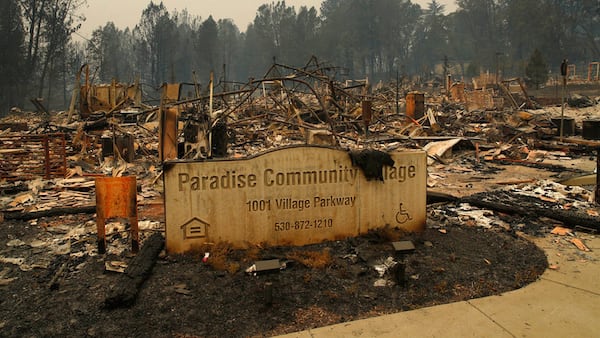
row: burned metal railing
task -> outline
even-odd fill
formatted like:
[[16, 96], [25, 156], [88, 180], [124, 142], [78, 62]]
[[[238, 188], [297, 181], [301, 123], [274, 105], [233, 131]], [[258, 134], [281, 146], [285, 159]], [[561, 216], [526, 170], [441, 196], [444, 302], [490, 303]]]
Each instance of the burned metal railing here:
[[0, 136], [0, 179], [4, 179], [9, 181], [33, 179], [37, 177], [42, 177], [46, 179], [61, 177], [65, 177], [66, 173], [66, 146], [65, 135], [62, 133], [52, 133], [54, 134], [34, 135], [17, 134]]

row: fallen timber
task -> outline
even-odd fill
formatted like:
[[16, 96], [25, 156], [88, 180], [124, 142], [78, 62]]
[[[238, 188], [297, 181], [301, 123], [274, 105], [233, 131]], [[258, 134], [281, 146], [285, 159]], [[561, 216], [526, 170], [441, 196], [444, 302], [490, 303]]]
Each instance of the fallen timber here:
[[510, 214], [518, 214], [531, 217], [547, 217], [562, 222], [567, 226], [574, 227], [578, 226], [600, 231], [600, 217], [595, 216], [591, 216], [582, 211], [570, 209], [571, 210], [562, 209], [559, 204], [545, 202], [536, 198], [525, 196], [519, 196], [506, 191], [489, 192], [479, 193], [461, 198], [459, 202], [468, 203], [477, 207], [489, 209]]
[[96, 212], [96, 208], [95, 204], [90, 206], [74, 207], [55, 207], [51, 209], [31, 212], [23, 212], [19, 211], [11, 212], [4, 212], [3, 215], [4, 219], [9, 220], [28, 220], [37, 219], [42, 217], [46, 217], [59, 216], [71, 214], [92, 214]]
[[144, 282], [150, 277], [152, 269], [156, 262], [158, 256], [164, 246], [164, 236], [160, 233], [153, 233], [144, 243], [139, 253], [131, 261], [125, 271], [110, 290], [108, 295], [105, 299], [105, 304], [106, 308], [111, 309], [122, 307], [128, 307], [134, 304], [140, 289]]

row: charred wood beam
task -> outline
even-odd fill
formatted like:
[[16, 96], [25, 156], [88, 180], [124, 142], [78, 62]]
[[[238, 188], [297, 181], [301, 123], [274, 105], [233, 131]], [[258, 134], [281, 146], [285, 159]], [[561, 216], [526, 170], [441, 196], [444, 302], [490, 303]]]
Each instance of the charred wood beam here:
[[[593, 148], [600, 148], [600, 141], [594, 140], [590, 140], [571, 138], [563, 138], [562, 142], [565, 143], [575, 144], [583, 146], [587, 146]], [[560, 138], [556, 137], [553, 139], [557, 140]]]
[[593, 150], [593, 144], [585, 144], [581, 145], [577, 144], [559, 143], [551, 141], [534, 140], [534, 149], [539, 150], [562, 151], [566, 153], [591, 153]]
[[559, 207], [545, 204], [540, 199], [538, 203], [530, 201], [535, 198], [528, 199], [524, 196], [517, 199], [516, 195], [506, 192], [502, 192], [498, 194], [484, 193], [480, 193], [461, 198], [460, 202], [470, 204], [482, 208], [489, 209], [509, 214], [518, 214], [531, 217], [545, 217], [554, 219], [562, 222], [566, 225], [575, 227], [580, 226], [600, 231], [600, 217], [591, 216], [581, 211], [560, 209]]
[[461, 198], [446, 193], [434, 191], [427, 190], [426, 195], [426, 201], [427, 205], [437, 203], [456, 202]]
[[52, 209], [33, 212], [4, 212], [3, 214], [5, 220], [30, 220], [45, 217], [59, 216], [69, 214], [78, 214], [82, 213], [87, 214], [92, 214], [96, 212], [96, 208], [94, 204], [93, 206], [72, 207], [52, 208]]
[[581, 169], [574, 168], [570, 168], [560, 165], [551, 164], [545, 163], [531, 162], [523, 160], [503, 159], [494, 159], [492, 160], [487, 160], [487, 161], [501, 164], [506, 165], [520, 165], [539, 169], [543, 169], [548, 170], [554, 172], [560, 172], [569, 171], [579, 173], [584, 173]]

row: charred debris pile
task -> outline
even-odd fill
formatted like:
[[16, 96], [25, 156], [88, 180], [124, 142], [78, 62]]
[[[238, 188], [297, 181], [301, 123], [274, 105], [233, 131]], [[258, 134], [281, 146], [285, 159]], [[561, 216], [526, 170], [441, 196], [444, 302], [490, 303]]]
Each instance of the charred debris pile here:
[[564, 108], [554, 93], [537, 97], [530, 94], [520, 78], [498, 81], [483, 74], [469, 83], [447, 81], [444, 85], [416, 84], [407, 79], [390, 83], [370, 83], [368, 79], [337, 81], [338, 68], [320, 63], [314, 57], [302, 68], [275, 63], [261, 79], [251, 79], [246, 83], [214, 83], [212, 76], [206, 85], [195, 83], [163, 84], [158, 105], [148, 105], [140, 84], [92, 84], [89, 79], [89, 69], [83, 66], [77, 77], [79, 84], [68, 111], [48, 112], [40, 100], [34, 100], [37, 112], [23, 112], [16, 108], [0, 122], [0, 205], [5, 217], [31, 219], [46, 215], [83, 211], [94, 212], [94, 177], [132, 175], [138, 178], [138, 200], [142, 205], [162, 198], [161, 169], [163, 161], [175, 159], [200, 160], [220, 158], [242, 158], [284, 146], [306, 144], [330, 146], [350, 150], [374, 149], [386, 152], [398, 149], [422, 149], [428, 152], [428, 190], [433, 198], [452, 199], [437, 182], [445, 178], [443, 171], [457, 171], [474, 176], [489, 175], [507, 165], [527, 166], [555, 172], [558, 179], [579, 174], [593, 174], [590, 170], [561, 163], [561, 160], [595, 157], [600, 146], [598, 127], [599, 97], [571, 93]]

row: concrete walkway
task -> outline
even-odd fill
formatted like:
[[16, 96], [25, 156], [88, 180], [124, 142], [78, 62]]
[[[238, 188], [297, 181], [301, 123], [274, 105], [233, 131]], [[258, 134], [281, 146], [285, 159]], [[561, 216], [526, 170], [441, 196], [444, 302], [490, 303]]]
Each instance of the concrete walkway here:
[[591, 251], [582, 251], [570, 242], [574, 237], [549, 235], [547, 237], [530, 239], [546, 252], [550, 268], [546, 270], [539, 280], [523, 288], [497, 296], [493, 296], [437, 306], [323, 327], [282, 336], [284, 337], [452, 337], [600, 337], [600, 236], [578, 233], [579, 237]]

